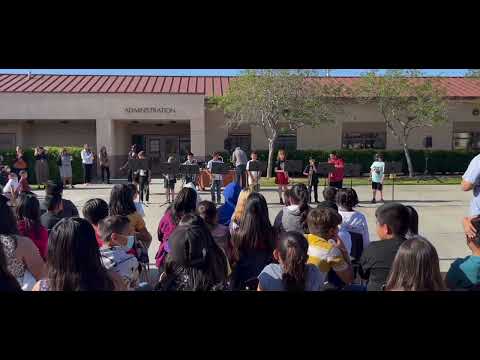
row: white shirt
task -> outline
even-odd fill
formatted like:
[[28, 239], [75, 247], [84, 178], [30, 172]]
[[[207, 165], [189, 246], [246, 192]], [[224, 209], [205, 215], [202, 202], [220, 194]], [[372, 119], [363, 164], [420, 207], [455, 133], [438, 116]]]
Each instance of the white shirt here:
[[370, 242], [369, 237], [368, 226], [366, 218], [362, 213], [355, 211], [350, 212], [341, 210], [339, 208], [339, 213], [342, 217], [343, 221], [341, 226], [342, 230], [350, 232], [361, 234], [363, 239], [363, 248], [365, 249]]
[[249, 171], [249, 167], [253, 160], [249, 160], [247, 163], [246, 168], [247, 172], [248, 170], [249, 172], [248, 181], [250, 185], [254, 184], [259, 182], [261, 174], [261, 171]]
[[93, 152], [87, 153], [84, 148], [81, 152], [82, 163], [85, 164], [93, 164], [93, 159], [94, 155]]
[[10, 194], [13, 188], [13, 191], [16, 191], [19, 185], [19, 183], [17, 179], [9, 179], [7, 183], [3, 189], [3, 193], [8, 194]]
[[142, 218], [146, 216], [145, 215], [144, 209], [142, 204], [138, 202], [134, 202], [136, 209], [137, 212]]

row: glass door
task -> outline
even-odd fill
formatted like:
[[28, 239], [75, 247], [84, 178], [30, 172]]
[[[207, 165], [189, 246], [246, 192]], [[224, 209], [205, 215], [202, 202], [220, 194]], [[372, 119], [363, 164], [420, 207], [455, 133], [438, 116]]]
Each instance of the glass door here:
[[166, 162], [169, 156], [174, 156], [178, 161], [179, 153], [179, 136], [147, 136], [147, 156], [148, 156], [161, 162]]

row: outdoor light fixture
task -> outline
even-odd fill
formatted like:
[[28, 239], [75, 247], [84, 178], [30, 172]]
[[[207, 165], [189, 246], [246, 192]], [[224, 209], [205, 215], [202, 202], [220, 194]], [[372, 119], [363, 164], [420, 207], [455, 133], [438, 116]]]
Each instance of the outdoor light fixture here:
[[26, 123], [30, 125], [33, 125], [34, 124], [34, 120], [27, 120]]
[[155, 125], [155, 126], [160, 127], [164, 126], [164, 124], [160, 123], [156, 124]]
[[138, 121], [134, 120], [136, 121], [131, 121], [131, 124], [139, 124], [139, 121]]
[[170, 120], [170, 124], [176, 124], [176, 121], [172, 120], [171, 122]]
[[472, 115], [474, 116], [478, 116], [480, 114], [480, 110], [476, 108], [474, 110], [473, 108]]
[[68, 121], [64, 120], [59, 122], [62, 124], [67, 124], [70, 122]]

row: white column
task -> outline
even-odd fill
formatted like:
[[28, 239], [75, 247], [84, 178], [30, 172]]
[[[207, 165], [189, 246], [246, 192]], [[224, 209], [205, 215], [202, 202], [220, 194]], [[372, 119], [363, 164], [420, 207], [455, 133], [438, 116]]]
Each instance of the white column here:
[[201, 116], [191, 119], [190, 122], [191, 151], [193, 152], [196, 157], [202, 158], [206, 156], [206, 132], [205, 111], [201, 111]]

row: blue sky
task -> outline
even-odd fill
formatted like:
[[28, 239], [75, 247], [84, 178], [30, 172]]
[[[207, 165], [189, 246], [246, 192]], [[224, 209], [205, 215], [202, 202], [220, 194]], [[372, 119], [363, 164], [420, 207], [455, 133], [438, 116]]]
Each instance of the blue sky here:
[[[82, 75], [86, 74], [93, 75], [105, 74], [112, 75], [168, 75], [172, 76], [176, 75], [189, 76], [208, 76], [221, 75], [232, 76], [240, 74], [243, 69], [0, 69], [0, 73], [28, 73], [29, 70], [34, 74], [67, 74]], [[422, 69], [427, 76], [463, 76], [468, 69]], [[331, 71], [331, 76], [357, 76], [369, 69], [336, 69]]]

